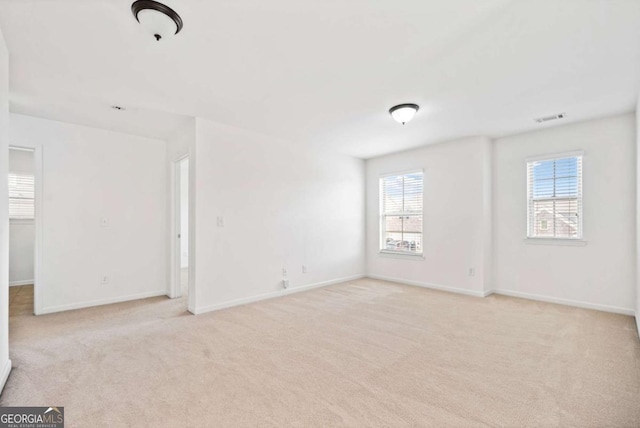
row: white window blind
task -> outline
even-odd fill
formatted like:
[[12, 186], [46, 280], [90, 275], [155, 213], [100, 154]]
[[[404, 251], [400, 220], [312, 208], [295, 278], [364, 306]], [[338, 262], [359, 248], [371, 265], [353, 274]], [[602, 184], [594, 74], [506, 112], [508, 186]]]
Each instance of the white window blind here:
[[582, 155], [570, 155], [550, 159], [531, 161], [527, 162], [528, 192], [528, 238], [583, 239], [582, 220]]
[[9, 197], [9, 219], [34, 219], [35, 210], [34, 203], [35, 192], [34, 191], [34, 176], [29, 174], [15, 173], [9, 173], [8, 183]]
[[422, 254], [423, 248], [422, 236], [423, 220], [423, 172], [413, 172], [404, 174], [385, 176], [380, 179], [381, 221], [381, 240], [380, 247], [381, 251], [388, 252], [412, 254]]

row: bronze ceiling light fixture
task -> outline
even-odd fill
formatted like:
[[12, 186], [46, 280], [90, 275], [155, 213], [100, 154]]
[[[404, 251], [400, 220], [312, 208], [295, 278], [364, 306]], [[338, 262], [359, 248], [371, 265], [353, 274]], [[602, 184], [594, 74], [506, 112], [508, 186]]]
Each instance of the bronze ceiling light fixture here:
[[183, 27], [183, 22], [179, 14], [169, 7], [163, 4], [153, 0], [137, 0], [131, 6], [132, 13], [137, 21], [158, 41], [168, 36], [178, 34]]
[[392, 118], [403, 125], [412, 120], [415, 115], [419, 109], [419, 107], [417, 104], [407, 103], [394, 106], [389, 111]]

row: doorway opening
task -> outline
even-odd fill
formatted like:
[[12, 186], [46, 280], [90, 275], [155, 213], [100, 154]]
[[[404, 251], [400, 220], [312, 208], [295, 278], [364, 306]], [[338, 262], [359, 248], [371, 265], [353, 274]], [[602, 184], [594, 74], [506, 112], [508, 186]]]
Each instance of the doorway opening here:
[[172, 262], [172, 289], [170, 295], [173, 298], [184, 298], [188, 308], [192, 308], [189, 303], [194, 298], [190, 294], [190, 280], [189, 276], [190, 266], [190, 223], [189, 225], [190, 214], [189, 157], [185, 156], [174, 162], [173, 170], [174, 186], [174, 194], [173, 201], [174, 220], [172, 238], [173, 255]]
[[34, 149], [10, 146], [9, 151], [9, 173], [8, 177], [9, 213], [9, 309], [10, 317], [25, 316], [30, 316], [38, 313], [36, 302], [37, 298], [36, 285], [37, 270], [36, 255], [36, 244], [37, 228], [36, 217], [38, 213], [36, 201], [36, 153]]

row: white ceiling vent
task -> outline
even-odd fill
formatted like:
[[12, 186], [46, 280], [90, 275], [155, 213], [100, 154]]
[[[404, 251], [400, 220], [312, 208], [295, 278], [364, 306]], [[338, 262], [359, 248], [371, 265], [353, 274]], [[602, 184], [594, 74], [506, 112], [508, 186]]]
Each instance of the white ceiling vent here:
[[565, 117], [565, 113], [561, 113], [557, 114], [543, 117], [535, 118], [535, 122], [540, 123], [546, 122], [559, 119], [563, 119]]

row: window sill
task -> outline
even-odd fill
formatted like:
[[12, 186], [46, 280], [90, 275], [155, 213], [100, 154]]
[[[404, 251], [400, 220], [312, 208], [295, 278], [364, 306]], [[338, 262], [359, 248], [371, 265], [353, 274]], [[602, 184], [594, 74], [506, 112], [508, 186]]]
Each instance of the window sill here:
[[583, 239], [574, 239], [552, 238], [525, 238], [524, 240], [526, 244], [539, 245], [564, 246], [587, 246], [587, 241]]
[[379, 255], [383, 257], [402, 259], [413, 260], [424, 260], [424, 255], [422, 254], [418, 254], [406, 253], [390, 251], [383, 250], [379, 250]]
[[18, 219], [12, 218], [14, 219], [9, 219], [9, 223], [12, 224], [23, 224], [27, 225], [30, 224], [34, 224], [34, 219]]

